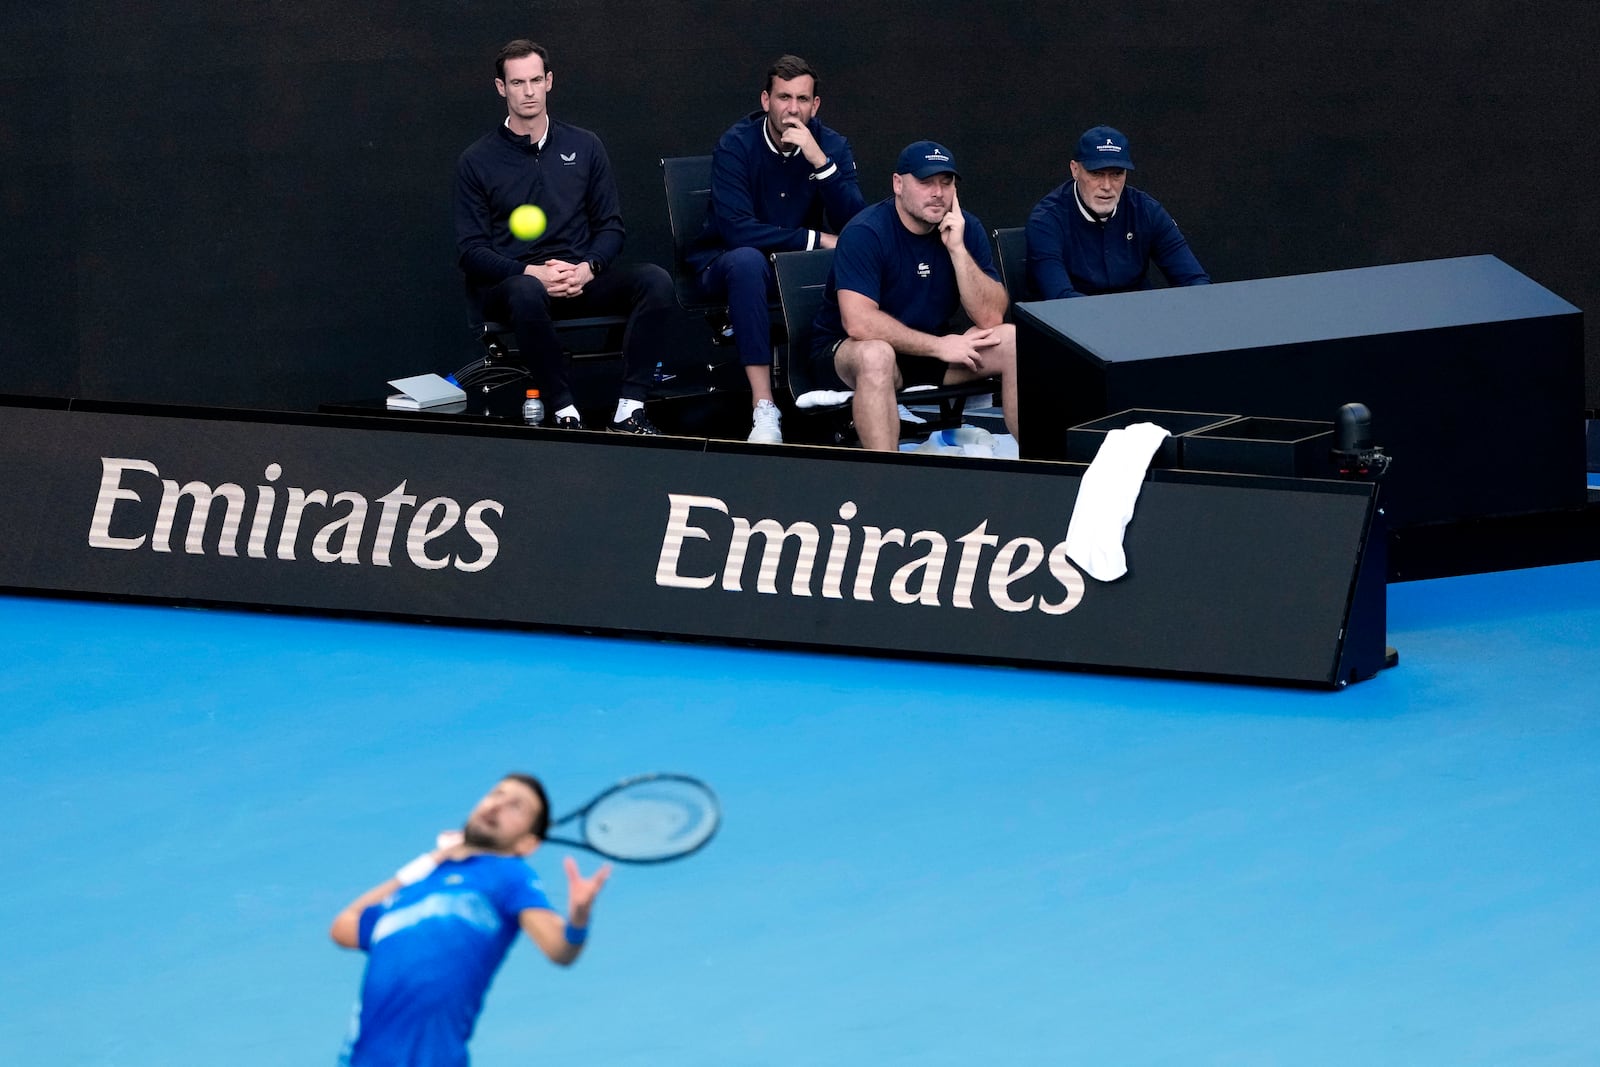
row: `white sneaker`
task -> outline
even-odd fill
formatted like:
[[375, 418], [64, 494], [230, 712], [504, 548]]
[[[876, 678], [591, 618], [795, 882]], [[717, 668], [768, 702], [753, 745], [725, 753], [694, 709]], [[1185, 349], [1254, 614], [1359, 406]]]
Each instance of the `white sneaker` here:
[[747, 438], [747, 442], [770, 444], [782, 443], [781, 420], [781, 412], [775, 404], [768, 400], [762, 400], [757, 402], [753, 412], [753, 427]]

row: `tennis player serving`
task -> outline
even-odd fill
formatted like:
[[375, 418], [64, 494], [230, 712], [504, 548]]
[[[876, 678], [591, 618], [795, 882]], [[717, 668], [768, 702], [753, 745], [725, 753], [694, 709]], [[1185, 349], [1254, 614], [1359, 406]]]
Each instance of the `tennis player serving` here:
[[550, 823], [548, 800], [539, 780], [527, 774], [508, 774], [474, 807], [458, 837], [441, 835], [441, 846], [403, 866], [395, 875], [356, 898], [334, 919], [330, 933], [337, 945], [367, 952], [368, 960], [341, 1062], [356, 1067], [397, 1064], [466, 1065], [467, 1047], [489, 986], [521, 928], [555, 964], [571, 965], [581, 953], [588, 934], [591, 909], [612, 868], [608, 862], [587, 878], [569, 856], [564, 863], [568, 884], [568, 914], [564, 919], [548, 900], [534, 871], [523, 861], [542, 844]]

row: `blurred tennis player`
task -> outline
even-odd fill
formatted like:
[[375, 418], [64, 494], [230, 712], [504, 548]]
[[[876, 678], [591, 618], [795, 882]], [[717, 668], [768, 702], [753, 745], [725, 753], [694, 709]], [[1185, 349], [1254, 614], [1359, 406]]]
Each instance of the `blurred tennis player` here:
[[528, 775], [510, 774], [495, 785], [470, 813], [457, 844], [450, 841], [403, 866], [396, 875], [357, 897], [335, 917], [330, 933], [337, 945], [367, 951], [368, 960], [341, 1062], [352, 1067], [442, 1067], [469, 1063], [467, 1048], [490, 983], [521, 928], [555, 964], [569, 965], [577, 959], [587, 938], [591, 909], [612, 868], [607, 863], [586, 879], [570, 857], [565, 860], [569, 911], [564, 920], [548, 900], [534, 871], [523, 860], [540, 846], [551, 820], [542, 783]]

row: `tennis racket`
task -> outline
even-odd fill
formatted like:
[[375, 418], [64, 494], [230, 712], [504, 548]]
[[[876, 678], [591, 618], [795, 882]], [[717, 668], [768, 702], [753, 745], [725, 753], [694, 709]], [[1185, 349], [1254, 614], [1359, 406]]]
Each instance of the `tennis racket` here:
[[[627, 778], [591, 799], [581, 807], [554, 822], [545, 842], [580, 848], [622, 863], [651, 864], [684, 858], [703, 848], [714, 836], [720, 824], [720, 806], [711, 788], [692, 776], [670, 773], [651, 773]], [[556, 831], [565, 827], [565, 836], [556, 835]]]

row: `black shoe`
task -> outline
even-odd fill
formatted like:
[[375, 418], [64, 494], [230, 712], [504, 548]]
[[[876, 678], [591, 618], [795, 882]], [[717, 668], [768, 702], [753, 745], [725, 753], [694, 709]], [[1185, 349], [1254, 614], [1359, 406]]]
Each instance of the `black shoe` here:
[[582, 430], [586, 428], [583, 423], [580, 417], [576, 415], [558, 416], [554, 419], [552, 424], [554, 428], [566, 430]]
[[609, 424], [609, 429], [614, 432], [637, 435], [660, 435], [661, 431], [650, 422], [643, 408], [638, 408], [626, 418], [620, 421], [614, 421]]

